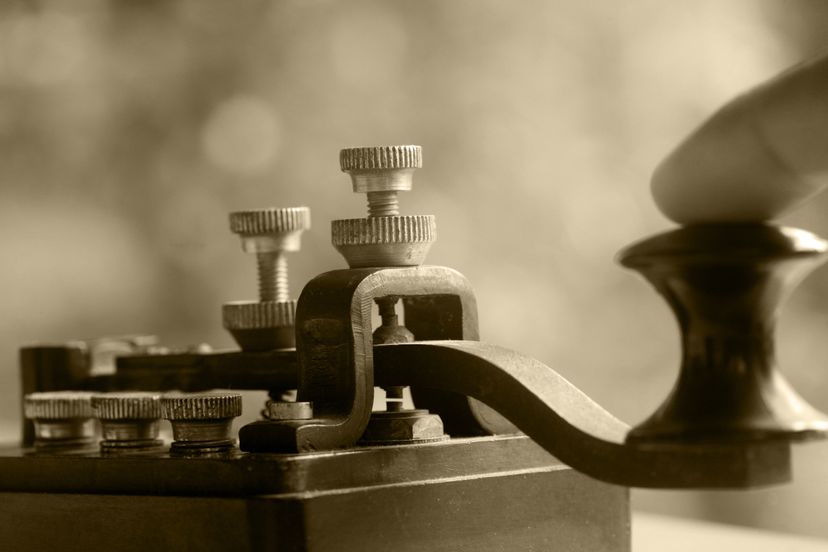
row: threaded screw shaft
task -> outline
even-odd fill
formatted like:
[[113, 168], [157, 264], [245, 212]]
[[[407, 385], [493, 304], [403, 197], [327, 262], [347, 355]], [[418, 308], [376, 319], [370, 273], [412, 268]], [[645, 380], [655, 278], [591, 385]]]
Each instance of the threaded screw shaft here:
[[397, 191], [377, 191], [377, 192], [367, 192], [368, 208], [368, 217], [399, 216], [399, 201]]
[[259, 300], [262, 302], [274, 301], [281, 302], [289, 300], [289, 292], [287, 258], [281, 251], [274, 252], [263, 252], [257, 253], [257, 260], [259, 291]]

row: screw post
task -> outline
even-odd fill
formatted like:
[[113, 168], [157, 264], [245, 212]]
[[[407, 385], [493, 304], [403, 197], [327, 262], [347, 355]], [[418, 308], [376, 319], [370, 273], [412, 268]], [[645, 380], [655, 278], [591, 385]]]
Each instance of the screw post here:
[[436, 228], [434, 217], [429, 215], [400, 216], [398, 192], [412, 190], [414, 171], [422, 166], [421, 146], [411, 145], [346, 148], [340, 151], [340, 169], [351, 177], [353, 192], [367, 194], [368, 213], [366, 218], [337, 220], [332, 221], [332, 243], [345, 258], [351, 268], [378, 266], [417, 266], [421, 264], [435, 238]]
[[240, 236], [243, 251], [256, 254], [258, 281], [258, 301], [245, 301], [226, 303], [222, 306], [224, 327], [229, 330], [244, 351], [259, 351], [291, 347], [294, 343], [294, 325], [296, 302], [290, 299], [288, 281], [287, 252], [299, 251], [301, 233], [310, 227], [310, 210], [306, 207], [275, 208], [236, 212], [230, 214], [230, 226], [232, 231]]

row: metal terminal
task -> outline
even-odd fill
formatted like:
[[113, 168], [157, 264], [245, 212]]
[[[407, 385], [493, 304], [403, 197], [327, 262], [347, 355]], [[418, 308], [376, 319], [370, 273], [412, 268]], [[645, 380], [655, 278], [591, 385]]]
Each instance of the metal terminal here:
[[171, 422], [174, 440], [170, 448], [171, 453], [198, 454], [227, 451], [235, 445], [235, 439], [231, 437], [232, 419], [242, 414], [242, 399], [240, 393], [230, 392], [215, 392], [211, 393], [187, 394], [172, 394], [161, 397], [161, 416]]
[[91, 403], [91, 393], [74, 391], [30, 393], [24, 397], [24, 416], [33, 421], [35, 438], [34, 442], [35, 448], [85, 448], [94, 442], [96, 431]]
[[243, 301], [224, 303], [222, 311], [224, 327], [231, 333], [241, 348], [246, 351], [263, 351], [294, 346], [294, 326], [296, 302], [290, 299], [289, 291], [286, 252], [299, 251], [301, 233], [310, 228], [310, 210], [306, 207], [292, 207], [233, 212], [230, 216], [230, 230], [240, 236], [243, 252], [255, 254], [257, 259], [259, 290], [259, 301]]
[[135, 392], [94, 394], [91, 399], [91, 405], [101, 425], [103, 439], [100, 444], [101, 451], [105, 453], [115, 453], [140, 450], [156, 449], [164, 443], [158, 438], [161, 418], [160, 394]]
[[351, 176], [354, 192], [368, 194], [368, 218], [332, 220], [332, 243], [345, 258], [351, 268], [379, 266], [418, 266], [422, 264], [428, 251], [436, 236], [436, 224], [433, 215], [400, 216], [397, 192], [411, 190], [414, 170], [422, 166], [421, 146], [406, 145], [351, 148], [340, 150], [340, 167]]

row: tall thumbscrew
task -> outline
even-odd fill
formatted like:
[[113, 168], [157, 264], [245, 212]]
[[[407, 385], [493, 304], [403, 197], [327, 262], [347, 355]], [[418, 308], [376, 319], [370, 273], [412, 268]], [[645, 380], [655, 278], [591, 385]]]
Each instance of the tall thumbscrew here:
[[420, 146], [410, 145], [347, 148], [340, 151], [340, 168], [350, 175], [354, 192], [366, 193], [368, 202], [368, 218], [336, 220], [332, 221], [332, 242], [352, 268], [376, 266], [418, 266], [422, 263], [428, 250], [435, 239], [435, 221], [433, 216], [427, 215], [402, 216], [399, 209], [398, 192], [411, 190], [414, 171], [422, 166], [422, 152]]
[[291, 347], [294, 343], [294, 326], [296, 302], [290, 299], [289, 291], [286, 253], [300, 250], [300, 234], [310, 227], [310, 210], [306, 207], [274, 208], [234, 212], [230, 214], [230, 230], [240, 236], [243, 252], [256, 254], [259, 291], [259, 301], [242, 301], [223, 304], [223, 320], [225, 328], [229, 330], [244, 351], [257, 351]]

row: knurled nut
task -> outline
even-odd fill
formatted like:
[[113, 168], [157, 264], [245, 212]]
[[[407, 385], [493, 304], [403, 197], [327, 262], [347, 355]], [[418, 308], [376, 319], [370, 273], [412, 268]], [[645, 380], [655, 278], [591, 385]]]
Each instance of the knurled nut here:
[[340, 150], [340, 167], [343, 172], [354, 170], [372, 170], [422, 168], [422, 147], [414, 145], [399, 145], [397, 146], [381, 146], [348, 148]]
[[232, 212], [229, 216], [230, 228], [233, 233], [244, 235], [265, 235], [307, 230], [311, 226], [310, 211], [309, 207], [292, 207], [288, 208], [272, 208]]
[[27, 419], [62, 419], [79, 418], [83, 419], [93, 417], [93, 410], [91, 404], [92, 393], [88, 392], [64, 391], [42, 392], [29, 394], [24, 397], [24, 414]]
[[110, 420], [151, 420], [161, 418], [160, 394], [133, 392], [135, 393], [110, 393], [92, 396], [91, 401], [92, 407], [99, 419]]
[[332, 242], [334, 246], [358, 245], [395, 244], [428, 243], [434, 242], [436, 238], [436, 221], [434, 215], [407, 215], [399, 216], [372, 217], [359, 219], [332, 220]]
[[232, 418], [242, 415], [242, 399], [241, 394], [233, 392], [219, 393], [221, 392], [208, 393], [173, 395], [169, 395], [161, 397], [161, 410], [163, 418], [171, 421], [182, 420], [206, 420]]
[[222, 307], [223, 324], [226, 329], [231, 330], [260, 329], [284, 327], [293, 327], [295, 322], [296, 300], [288, 301], [272, 301], [258, 302], [250, 301], [225, 303]]

